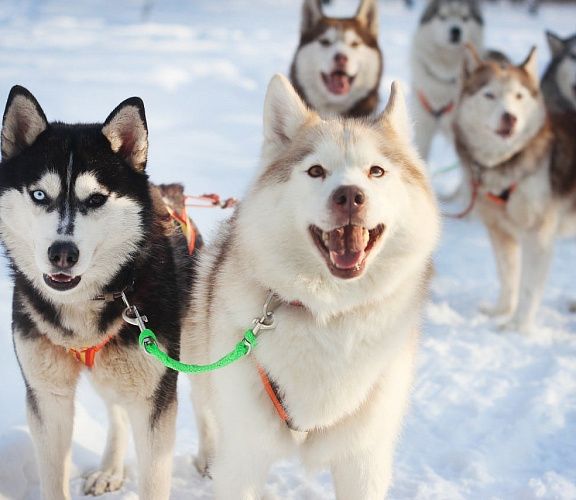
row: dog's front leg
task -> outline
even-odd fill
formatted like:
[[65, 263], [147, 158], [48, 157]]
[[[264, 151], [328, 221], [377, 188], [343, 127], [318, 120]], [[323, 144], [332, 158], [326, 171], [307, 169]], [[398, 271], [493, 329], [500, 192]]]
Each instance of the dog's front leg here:
[[[166, 378], [174, 378], [173, 383], [162, 383], [157, 384], [157, 391], [144, 401], [137, 402], [127, 407], [132, 426], [138, 464], [139, 498], [143, 500], [168, 500], [170, 492], [171, 477], [177, 410], [176, 381], [177, 373], [170, 370], [165, 376], [164, 382], [166, 382]], [[161, 396], [156, 395], [164, 388], [164, 391]]]
[[63, 348], [56, 346], [41, 336], [32, 339], [23, 337], [16, 327], [14, 338], [15, 348], [26, 384], [27, 394], [27, 413], [30, 430], [35, 446], [43, 500], [61, 500], [70, 498], [69, 485], [75, 390], [81, 367]]
[[530, 231], [524, 237], [522, 243], [522, 263], [518, 306], [515, 314], [505, 328], [509, 330], [516, 330], [522, 333], [530, 333], [536, 313], [539, 307], [546, 282], [554, 250], [553, 234], [540, 231], [536, 232]]
[[109, 419], [109, 426], [106, 447], [99, 470], [92, 472], [87, 476], [84, 490], [84, 494], [100, 495], [104, 493], [118, 490], [121, 486], [124, 480], [124, 459], [126, 452], [128, 441], [129, 424], [125, 409], [117, 404], [106, 401]]
[[490, 316], [503, 316], [512, 314], [516, 308], [518, 297], [518, 293], [520, 270], [520, 245], [516, 238], [496, 225], [488, 225], [488, 231], [492, 245], [497, 267], [500, 283], [500, 290], [498, 302], [494, 306], [488, 305], [481, 305], [480, 309], [484, 313]]

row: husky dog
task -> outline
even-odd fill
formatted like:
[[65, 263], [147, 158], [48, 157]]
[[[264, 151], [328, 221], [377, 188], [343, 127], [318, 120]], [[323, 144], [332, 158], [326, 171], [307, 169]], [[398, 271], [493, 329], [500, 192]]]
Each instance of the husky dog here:
[[292, 63], [290, 75], [294, 87], [307, 104], [323, 116], [333, 114], [356, 117], [368, 115], [374, 112], [378, 104], [378, 91], [383, 68], [382, 55], [378, 45], [378, 17], [376, 0], [362, 0], [355, 17], [343, 19], [327, 17], [323, 15], [319, 0], [304, 0], [302, 15], [300, 42]]
[[275, 330], [261, 329], [251, 355], [223, 369], [191, 379], [200, 438], [197, 467], [214, 478], [215, 498], [259, 498], [272, 462], [298, 449], [306, 466], [330, 466], [338, 498], [383, 498], [390, 482], [392, 456], [410, 390], [422, 307], [431, 273], [431, 257], [439, 234], [439, 215], [423, 164], [409, 141], [409, 119], [400, 86], [394, 82], [389, 103], [381, 116], [361, 120], [336, 117], [324, 120], [303, 103], [284, 76], [276, 74], [269, 86], [264, 105], [264, 140], [261, 165], [249, 191], [233, 217], [225, 223], [200, 263], [194, 294], [191, 330], [205, 333], [183, 341], [182, 358], [202, 365], [229, 352], [256, 318], [274, 319]]
[[492, 242], [500, 279], [500, 296], [496, 306], [485, 309], [488, 314], [507, 317], [503, 328], [529, 332], [543, 292], [553, 251], [554, 236], [576, 233], [576, 122], [574, 115], [566, 114], [548, 116], [540, 90], [537, 72], [536, 50], [532, 49], [526, 60], [517, 66], [510, 63], [481, 60], [471, 45], [466, 56], [463, 88], [454, 121], [455, 143], [461, 161], [472, 184], [476, 210], [486, 227]]
[[552, 57], [542, 79], [541, 86], [546, 104], [550, 110], [557, 112], [576, 111], [576, 34], [566, 39], [562, 39], [551, 32], [547, 30], [546, 34]]
[[465, 43], [470, 42], [480, 51], [483, 44], [483, 19], [476, 0], [431, 0], [422, 14], [419, 25], [413, 37], [411, 52], [412, 100], [412, 114], [415, 121], [414, 129], [416, 146], [423, 158], [427, 160], [433, 138], [438, 131], [443, 132], [452, 143], [451, 123], [460, 87], [460, 77]]
[[137, 453], [140, 499], [168, 499], [177, 405], [176, 393], [177, 373], [162, 366], [138, 346], [138, 328], [128, 323], [127, 306], [136, 307], [146, 317], [162, 348], [173, 357], [179, 357], [181, 324], [189, 308], [188, 289], [193, 270], [193, 260], [188, 254], [186, 240], [170, 218], [158, 190], [152, 187], [145, 171], [148, 146], [148, 135], [143, 103], [139, 98], [129, 98], [118, 106], [103, 124], [75, 125], [48, 122], [38, 102], [28, 90], [17, 85], [10, 91], [3, 120], [0, 174], [0, 234], [11, 263], [14, 278], [13, 327], [14, 346], [26, 386], [28, 421], [36, 449], [43, 499], [69, 498], [70, 457], [76, 384], [82, 372], [87, 373], [95, 389], [107, 404], [111, 427], [100, 469], [88, 476], [84, 490], [86, 494], [100, 494], [120, 488], [124, 475], [124, 458], [131, 421]]

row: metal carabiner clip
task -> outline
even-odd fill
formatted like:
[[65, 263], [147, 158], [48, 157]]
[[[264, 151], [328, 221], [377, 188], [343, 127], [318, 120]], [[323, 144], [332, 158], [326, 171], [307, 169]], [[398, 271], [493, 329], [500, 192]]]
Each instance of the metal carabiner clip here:
[[145, 323], [149, 321], [145, 315], [140, 315], [139, 312], [135, 306], [129, 303], [124, 292], [122, 292], [121, 295], [123, 301], [127, 307], [122, 314], [123, 319], [128, 323], [135, 326], [138, 326], [141, 332], [145, 330], [146, 326]]

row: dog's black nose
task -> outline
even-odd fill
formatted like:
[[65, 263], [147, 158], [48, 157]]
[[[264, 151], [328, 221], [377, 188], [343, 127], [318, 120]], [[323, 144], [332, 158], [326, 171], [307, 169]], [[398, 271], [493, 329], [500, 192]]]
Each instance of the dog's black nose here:
[[358, 186], [341, 186], [335, 190], [332, 195], [332, 203], [334, 208], [341, 213], [350, 214], [354, 214], [363, 209], [366, 197], [363, 191]]
[[337, 53], [334, 57], [334, 62], [338, 65], [346, 65], [348, 58], [345, 54], [341, 53]]
[[48, 250], [48, 257], [50, 262], [56, 267], [63, 270], [73, 267], [77, 262], [79, 258], [79, 251], [77, 247], [74, 243], [61, 241], [57, 241], [50, 246]]
[[450, 42], [453, 43], [459, 43], [461, 39], [462, 35], [461, 29], [458, 27], [452, 27], [450, 31]]
[[506, 126], [513, 127], [517, 121], [517, 117], [509, 112], [505, 112], [502, 116], [502, 123]]

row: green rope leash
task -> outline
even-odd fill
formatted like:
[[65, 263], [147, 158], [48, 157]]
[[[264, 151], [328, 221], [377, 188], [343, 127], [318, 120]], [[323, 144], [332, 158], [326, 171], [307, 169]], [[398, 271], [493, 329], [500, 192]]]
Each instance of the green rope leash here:
[[251, 329], [246, 331], [243, 338], [235, 347], [233, 351], [214, 363], [206, 365], [194, 365], [182, 363], [172, 358], [158, 348], [155, 335], [150, 329], [143, 329], [139, 337], [139, 345], [149, 354], [156, 358], [167, 367], [180, 372], [187, 373], [202, 373], [222, 368], [240, 359], [251, 351], [257, 344], [256, 336]]
[[433, 171], [432, 177], [434, 178], [440, 175], [442, 175], [451, 171], [455, 169], [459, 166], [459, 161], [455, 161], [455, 162], [449, 165], [434, 172]]

